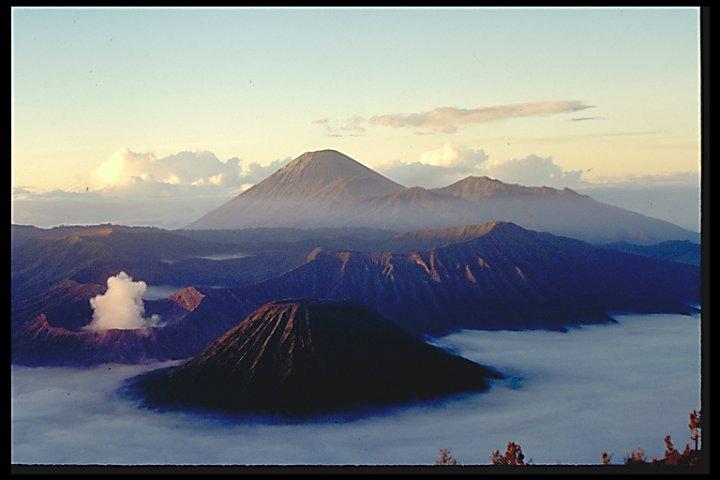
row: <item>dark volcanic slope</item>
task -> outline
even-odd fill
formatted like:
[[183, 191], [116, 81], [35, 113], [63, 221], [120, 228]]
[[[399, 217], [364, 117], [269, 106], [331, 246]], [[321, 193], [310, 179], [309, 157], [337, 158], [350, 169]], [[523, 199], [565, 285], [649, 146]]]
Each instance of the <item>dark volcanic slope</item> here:
[[461, 329], [557, 329], [576, 324], [610, 321], [609, 311], [690, 313], [688, 305], [699, 302], [700, 290], [699, 268], [591, 246], [584, 242], [523, 229], [511, 223], [497, 222], [454, 229], [413, 232], [389, 243], [398, 249], [427, 245], [443, 245], [400, 252], [356, 252], [315, 249], [302, 265], [267, 281], [236, 288], [188, 288], [166, 299], [145, 302], [147, 314], [159, 314], [165, 326], [142, 330], [117, 330], [101, 333], [83, 331], [79, 327], [90, 322], [89, 298], [105, 289], [101, 286], [64, 282], [49, 291], [13, 303], [12, 362], [31, 364], [94, 364], [106, 362], [137, 362], [149, 359], [175, 359], [191, 357], [259, 306], [279, 298], [322, 298], [357, 301], [377, 311], [408, 332], [437, 336]]
[[20, 298], [11, 304], [11, 323], [15, 327], [33, 319], [42, 313], [53, 318], [57, 318], [55, 325], [73, 330], [88, 324], [92, 315], [92, 311], [89, 302], [91, 298], [106, 291], [106, 287], [98, 284], [81, 284], [72, 280], [64, 280], [44, 292]]
[[[83, 290], [82, 294], [65, 308], [61, 302], [65, 290], [57, 288], [45, 295], [43, 301], [33, 306], [34, 310], [26, 312], [12, 328], [11, 363], [27, 365], [93, 365], [105, 363], [139, 363], [152, 360], [184, 359], [196, 354], [245, 315], [236, 315], [237, 300], [229, 293], [219, 294], [210, 288], [205, 294], [190, 286], [165, 299], [145, 302], [146, 314], [159, 314], [164, 326], [144, 329], [124, 330], [116, 329], [98, 332], [84, 330], [80, 327], [90, 323], [91, 314], [88, 302], [92, 286], [79, 285], [76, 289]], [[30, 313], [38, 313], [34, 317], [26, 319]]]
[[93, 283], [104, 284], [109, 276], [125, 271], [134, 278], [143, 280], [152, 285], [238, 285], [249, 284], [272, 277], [301, 263], [309, 248], [303, 251], [277, 248], [273, 251], [260, 252], [244, 257], [218, 261], [201, 257], [210, 255], [244, 253], [244, 246], [191, 239], [176, 233], [154, 228], [127, 227], [110, 225], [101, 225], [90, 227], [62, 227], [45, 230], [12, 226], [13, 245], [11, 259], [12, 298], [14, 303], [30, 296], [47, 291], [59, 282], [69, 279], [81, 283]]
[[476, 230], [485, 233], [468, 241], [411, 253], [377, 253], [343, 252], [320, 249], [313, 252], [306, 263], [272, 280], [231, 290], [242, 303], [241, 310], [247, 312], [272, 299], [307, 297], [355, 300], [376, 310], [410, 332], [438, 335], [462, 328], [485, 329], [557, 328], [584, 323], [610, 321], [607, 313], [615, 311], [654, 312], [689, 312], [688, 304], [700, 300], [699, 268], [594, 247], [584, 242], [549, 234], [529, 231], [511, 223], [497, 222]]
[[264, 305], [183, 366], [140, 377], [135, 387], [141, 391], [151, 406], [192, 406], [231, 412], [255, 411], [288, 414], [304, 414], [328, 412], [356, 405], [384, 405], [431, 398], [456, 393], [482, 390], [488, 387], [488, 378], [499, 378], [498, 374], [491, 370], [427, 344], [407, 334], [376, 313], [357, 303], [313, 300], [286, 300]]

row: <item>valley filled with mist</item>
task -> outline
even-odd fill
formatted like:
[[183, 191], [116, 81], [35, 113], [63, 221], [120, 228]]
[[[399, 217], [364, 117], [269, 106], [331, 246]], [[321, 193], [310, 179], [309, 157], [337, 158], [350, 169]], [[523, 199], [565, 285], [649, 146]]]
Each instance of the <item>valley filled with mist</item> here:
[[662, 436], [669, 434], [683, 445], [687, 437], [687, 411], [699, 407], [699, 316], [652, 315], [616, 317], [618, 325], [584, 327], [564, 333], [537, 331], [465, 331], [437, 339], [433, 342], [469, 359], [493, 365], [506, 375], [485, 393], [465, 395], [435, 403], [385, 409], [357, 418], [329, 416], [299, 423], [271, 417], [238, 416], [230, 418], [207, 413], [146, 410], [117, 392], [124, 379], [168, 364], [126, 365], [112, 364], [83, 369], [64, 367], [12, 367], [12, 462], [19, 463], [204, 464], [432, 464], [441, 448], [450, 448], [462, 464], [489, 463], [491, 452], [514, 440], [522, 445], [527, 458], [537, 464], [599, 464], [601, 451], [613, 452], [617, 464], [628, 451], [641, 446], [650, 457], [663, 454]]

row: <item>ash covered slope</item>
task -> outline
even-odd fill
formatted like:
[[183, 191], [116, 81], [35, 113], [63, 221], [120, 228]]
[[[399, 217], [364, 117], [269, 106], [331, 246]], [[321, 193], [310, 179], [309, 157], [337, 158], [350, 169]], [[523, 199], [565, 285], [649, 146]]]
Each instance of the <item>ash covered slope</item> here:
[[[347, 299], [362, 303], [376, 310], [407, 331], [419, 334], [442, 335], [461, 328], [480, 329], [559, 329], [569, 325], [611, 321], [608, 312], [616, 311], [689, 313], [692, 309], [686, 305], [700, 300], [699, 268], [598, 248], [577, 240], [527, 230], [506, 221], [468, 229], [479, 235], [470, 240], [427, 250], [407, 253], [379, 253], [347, 252], [318, 249], [309, 256], [306, 263], [272, 280], [231, 290], [242, 304], [241, 309], [249, 311], [272, 299], [305, 297]], [[442, 237], [442, 232], [436, 232], [419, 237]]]
[[191, 406], [231, 412], [255, 411], [288, 414], [305, 414], [329, 412], [357, 405], [383, 405], [432, 398], [455, 393], [484, 390], [488, 385], [488, 379], [500, 377], [496, 372], [427, 344], [404, 332], [376, 313], [357, 303], [321, 300], [280, 300], [264, 305], [187, 363], [179, 367], [140, 377], [134, 388], [143, 394], [148, 404], [158, 406]]

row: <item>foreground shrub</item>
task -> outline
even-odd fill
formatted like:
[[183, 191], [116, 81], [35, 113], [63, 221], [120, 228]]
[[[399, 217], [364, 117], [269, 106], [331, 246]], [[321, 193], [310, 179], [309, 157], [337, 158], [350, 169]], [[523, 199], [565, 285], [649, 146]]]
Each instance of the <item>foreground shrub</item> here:
[[524, 455], [520, 446], [513, 442], [509, 442], [505, 454], [501, 455], [498, 449], [491, 454], [491, 462], [495, 465], [525, 465], [524, 460]]
[[439, 456], [434, 465], [459, 465], [458, 459], [455, 459], [451, 453], [450, 449], [441, 449]]

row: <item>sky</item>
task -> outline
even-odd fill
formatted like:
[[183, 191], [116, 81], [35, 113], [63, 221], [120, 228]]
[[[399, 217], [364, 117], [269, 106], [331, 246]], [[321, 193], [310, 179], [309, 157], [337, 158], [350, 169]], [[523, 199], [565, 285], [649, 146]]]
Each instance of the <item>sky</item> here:
[[[334, 148], [399, 181], [432, 187], [432, 180], [458, 180], [453, 175], [482, 172], [503, 180], [571, 187], [582, 184], [669, 183], [696, 184], [699, 167], [699, 10], [695, 8], [628, 9], [432, 8], [404, 9], [289, 9], [15, 8], [12, 12], [12, 178], [17, 194], [114, 189], [136, 179], [168, 185], [225, 185], [225, 199], [259, 180], [247, 171], [280, 164], [306, 151]], [[206, 175], [189, 171], [184, 181], [178, 172], [165, 169], [162, 176], [146, 165], [180, 152], [213, 152], [215, 169]], [[124, 156], [115, 179], [98, 183], [98, 169], [117, 155]], [[440, 177], [423, 166], [458, 167]], [[225, 166], [231, 165], [241, 173], [230, 181]], [[138, 160], [146, 167], [127, 167]]]

